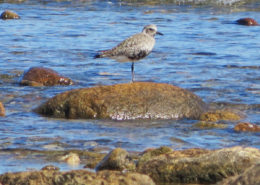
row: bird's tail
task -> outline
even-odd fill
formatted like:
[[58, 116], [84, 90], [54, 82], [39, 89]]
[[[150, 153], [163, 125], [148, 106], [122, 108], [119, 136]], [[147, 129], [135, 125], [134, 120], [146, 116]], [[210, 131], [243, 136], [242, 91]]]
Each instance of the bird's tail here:
[[94, 59], [98, 58], [102, 58], [102, 57], [100, 53], [96, 54], [96, 56], [95, 54]]

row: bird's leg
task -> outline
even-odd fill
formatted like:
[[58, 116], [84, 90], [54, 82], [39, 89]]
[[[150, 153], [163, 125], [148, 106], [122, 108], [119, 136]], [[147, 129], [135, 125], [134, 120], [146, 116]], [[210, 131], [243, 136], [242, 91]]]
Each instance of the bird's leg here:
[[131, 66], [132, 80], [132, 84], [134, 81], [134, 63], [133, 61]]

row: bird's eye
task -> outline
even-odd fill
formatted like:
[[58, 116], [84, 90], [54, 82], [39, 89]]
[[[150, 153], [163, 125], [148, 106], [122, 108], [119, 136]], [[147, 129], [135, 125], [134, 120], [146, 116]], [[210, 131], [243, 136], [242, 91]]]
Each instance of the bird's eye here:
[[154, 29], [153, 28], [149, 28], [149, 31], [154, 31]]

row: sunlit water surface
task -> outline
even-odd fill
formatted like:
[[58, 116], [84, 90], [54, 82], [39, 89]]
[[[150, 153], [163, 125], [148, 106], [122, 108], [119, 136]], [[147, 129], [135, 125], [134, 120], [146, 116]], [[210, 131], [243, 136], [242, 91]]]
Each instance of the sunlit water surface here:
[[[20, 4], [0, 3], [0, 10], [10, 9], [16, 12], [21, 16], [20, 20], [0, 21], [0, 76], [0, 98], [6, 109], [6, 117], [0, 117], [0, 149], [15, 149], [55, 150], [104, 148], [104, 153], [116, 147], [121, 147], [131, 151], [142, 151], [147, 148], [165, 145], [177, 149], [181, 149], [197, 147], [211, 149], [240, 145], [260, 148], [259, 133], [238, 133], [233, 130], [235, 123], [226, 121], [228, 127], [224, 129], [201, 129], [194, 127], [195, 120], [170, 121], [135, 121], [127, 122], [100, 120], [71, 120], [46, 118], [35, 114], [31, 110], [56, 94], [72, 89], [131, 82], [130, 63], [118, 63], [110, 59], [93, 59], [96, 51], [111, 48], [127, 37], [142, 30], [144, 25], [152, 23], [158, 25], [158, 30], [165, 35], [156, 37], [157, 42], [153, 52], [146, 58], [135, 64], [136, 80], [169, 83], [190, 90], [202, 98], [205, 102], [217, 105], [224, 105], [240, 111], [245, 115], [244, 121], [260, 124], [260, 67], [259, 63], [260, 59], [260, 26], [250, 27], [235, 25], [234, 21], [243, 17], [252, 17], [260, 22], [259, 2], [244, 7], [228, 6], [198, 6], [169, 4], [139, 5], [114, 1], [73, 2], [47, 2], [27, 1]], [[31, 67], [36, 66], [48, 67], [75, 81], [76, 85], [70, 86], [42, 87], [26, 87], [18, 85], [23, 73]], [[34, 160], [19, 160], [13, 156], [1, 154], [0, 174], [7, 171], [19, 171], [34, 168], [39, 169], [47, 162]], [[65, 170], [70, 168], [63, 164], [56, 164]], [[254, 10], [246, 9], [254, 6]]]

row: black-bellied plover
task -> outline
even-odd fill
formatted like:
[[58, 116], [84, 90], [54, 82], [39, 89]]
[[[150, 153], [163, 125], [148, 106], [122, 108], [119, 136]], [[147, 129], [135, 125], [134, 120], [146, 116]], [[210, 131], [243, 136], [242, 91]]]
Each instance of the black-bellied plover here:
[[152, 24], [144, 27], [141, 33], [136, 34], [128, 38], [120, 43], [115, 47], [109, 50], [105, 50], [96, 55], [95, 58], [101, 58], [108, 57], [114, 59], [119, 62], [132, 62], [131, 68], [132, 76], [132, 83], [134, 80], [134, 62], [135, 62], [147, 56], [152, 50], [155, 44], [155, 40], [154, 37], [156, 34], [163, 35], [163, 34], [157, 31], [157, 29], [156, 25]]

